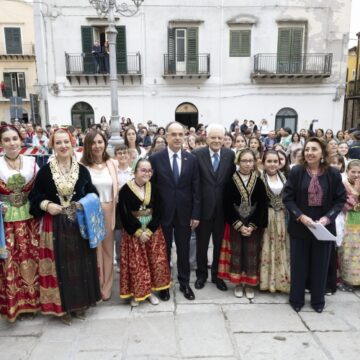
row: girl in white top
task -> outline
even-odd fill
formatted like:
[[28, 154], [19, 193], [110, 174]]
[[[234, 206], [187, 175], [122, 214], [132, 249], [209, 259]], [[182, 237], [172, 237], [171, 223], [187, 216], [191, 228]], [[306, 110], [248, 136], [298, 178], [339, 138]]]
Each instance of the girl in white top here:
[[107, 236], [97, 248], [97, 254], [98, 266], [100, 270], [99, 276], [102, 299], [105, 301], [110, 299], [112, 290], [113, 280], [114, 235], [115, 221], [115, 211], [119, 189], [117, 175], [116, 162], [112, 160], [106, 151], [107, 141], [106, 137], [99, 131], [89, 131], [85, 137], [84, 142], [84, 149], [81, 163], [87, 167], [90, 173], [92, 181], [98, 192], [102, 207], [104, 211]]

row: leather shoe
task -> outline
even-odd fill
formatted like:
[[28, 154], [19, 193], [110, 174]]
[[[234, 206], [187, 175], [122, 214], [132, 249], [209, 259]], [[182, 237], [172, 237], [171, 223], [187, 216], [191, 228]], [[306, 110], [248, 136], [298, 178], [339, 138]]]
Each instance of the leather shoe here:
[[192, 290], [189, 285], [180, 285], [180, 290], [183, 294], [186, 299], [190, 300], [194, 300], [195, 298], [195, 296]]
[[204, 279], [198, 278], [195, 282], [195, 287], [196, 289], [200, 289], [204, 288], [206, 281], [206, 279]]
[[167, 289], [159, 291], [159, 298], [163, 301], [168, 301], [170, 298], [170, 294], [169, 289]]
[[217, 279], [212, 279], [212, 283], [214, 283], [219, 290], [223, 291], [227, 291], [228, 289], [228, 288], [226, 284], [222, 279], [216, 278]]

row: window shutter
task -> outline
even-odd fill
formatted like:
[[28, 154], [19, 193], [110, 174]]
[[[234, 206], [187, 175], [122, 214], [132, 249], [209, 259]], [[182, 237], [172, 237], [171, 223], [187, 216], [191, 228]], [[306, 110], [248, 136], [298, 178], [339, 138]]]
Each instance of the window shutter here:
[[3, 73], [4, 82], [5, 86], [4, 95], [5, 98], [9, 98], [13, 96], [12, 90], [11, 79], [11, 74], [9, 73]]
[[126, 30], [125, 26], [116, 26], [116, 29], [118, 33], [117, 36], [116, 46], [117, 68], [117, 73], [120, 74], [127, 74], [127, 59], [126, 38]]
[[230, 30], [230, 57], [249, 57], [251, 53], [251, 30]]
[[198, 29], [196, 28], [188, 28], [187, 31], [187, 74], [198, 74]]
[[291, 55], [291, 66], [290, 71], [293, 73], [299, 73], [301, 70], [302, 57], [303, 35], [303, 29], [301, 28], [294, 28], [292, 29], [291, 38], [291, 49], [290, 47]]
[[83, 61], [83, 72], [86, 74], [94, 73], [97, 71], [96, 70], [92, 54], [93, 40], [93, 28], [90, 26], [81, 26], [82, 43]]
[[6, 49], [7, 54], [22, 54], [21, 33], [20, 28], [5, 28], [4, 31], [5, 31], [5, 35]]
[[278, 40], [277, 63], [277, 72], [282, 73], [288, 73], [289, 71], [290, 54], [291, 34], [291, 29], [287, 28], [280, 28], [278, 31]]
[[175, 47], [175, 29], [173, 28], [168, 28], [168, 63], [169, 64], [165, 64], [165, 70], [167, 65], [167, 69], [169, 74], [174, 74], [176, 71], [176, 63], [175, 58], [176, 60]]
[[18, 96], [22, 98], [26, 98], [26, 88], [25, 77], [25, 73], [19, 73], [17, 74], [18, 88]]

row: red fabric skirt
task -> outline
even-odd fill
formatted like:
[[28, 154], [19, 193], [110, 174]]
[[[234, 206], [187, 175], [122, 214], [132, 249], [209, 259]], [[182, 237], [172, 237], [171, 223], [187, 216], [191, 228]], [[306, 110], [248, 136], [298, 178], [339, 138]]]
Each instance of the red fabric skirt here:
[[8, 258], [0, 261], [0, 313], [7, 318], [10, 322], [14, 322], [19, 314], [26, 313], [34, 313], [40, 310], [39, 299], [39, 270], [38, 266], [39, 254], [38, 250], [39, 242], [39, 222], [33, 218], [25, 221], [7, 222], [4, 223], [5, 230], [6, 246], [8, 253]]
[[131, 236], [124, 231], [120, 247], [120, 297], [125, 298], [134, 297], [136, 301], [142, 301], [151, 295], [151, 291], [158, 291], [168, 289], [171, 281], [169, 265], [166, 252], [166, 243], [161, 229], [159, 228], [144, 245], [135, 236]]
[[261, 230], [254, 230], [249, 238], [241, 235], [241, 233], [232, 228], [229, 224], [225, 224], [224, 236], [220, 252], [218, 272], [218, 277], [222, 279], [227, 280], [235, 284], [241, 284], [249, 286], [257, 286], [259, 283], [259, 264], [260, 248]]

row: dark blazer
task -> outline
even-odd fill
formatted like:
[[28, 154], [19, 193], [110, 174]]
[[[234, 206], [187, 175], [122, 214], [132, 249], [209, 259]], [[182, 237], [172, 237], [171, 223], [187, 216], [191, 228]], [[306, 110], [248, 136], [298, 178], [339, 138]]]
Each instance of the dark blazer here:
[[323, 206], [319, 207], [312, 207], [308, 206], [308, 189], [311, 179], [306, 170], [301, 165], [296, 165], [291, 170], [284, 188], [283, 195], [283, 201], [290, 214], [288, 229], [290, 236], [299, 239], [305, 239], [313, 236], [306, 226], [296, 220], [303, 214], [309, 216], [315, 221], [324, 216], [328, 217], [331, 223], [325, 227], [333, 234], [336, 235], [335, 219], [342, 209], [346, 199], [346, 191], [339, 171], [331, 167], [328, 168], [323, 175], [319, 176], [319, 182], [323, 192]]
[[190, 225], [190, 219], [200, 220], [200, 184], [198, 162], [196, 157], [189, 153], [184, 151], [181, 152], [182, 163], [180, 177], [176, 185], [170, 163], [168, 150], [165, 149], [150, 156], [150, 160], [154, 172], [152, 177], [151, 182], [156, 185], [161, 197], [163, 207], [162, 211], [161, 224], [167, 226], [171, 224], [177, 211], [181, 225]]
[[217, 171], [215, 172], [212, 165], [212, 160], [210, 157], [209, 147], [198, 148], [192, 152], [198, 159], [200, 175], [201, 203], [201, 219], [205, 220], [209, 220], [215, 217], [220, 221], [223, 220], [223, 190], [225, 185], [228, 180], [236, 170], [234, 162], [235, 154], [231, 149], [222, 148], [220, 154], [220, 163]]

